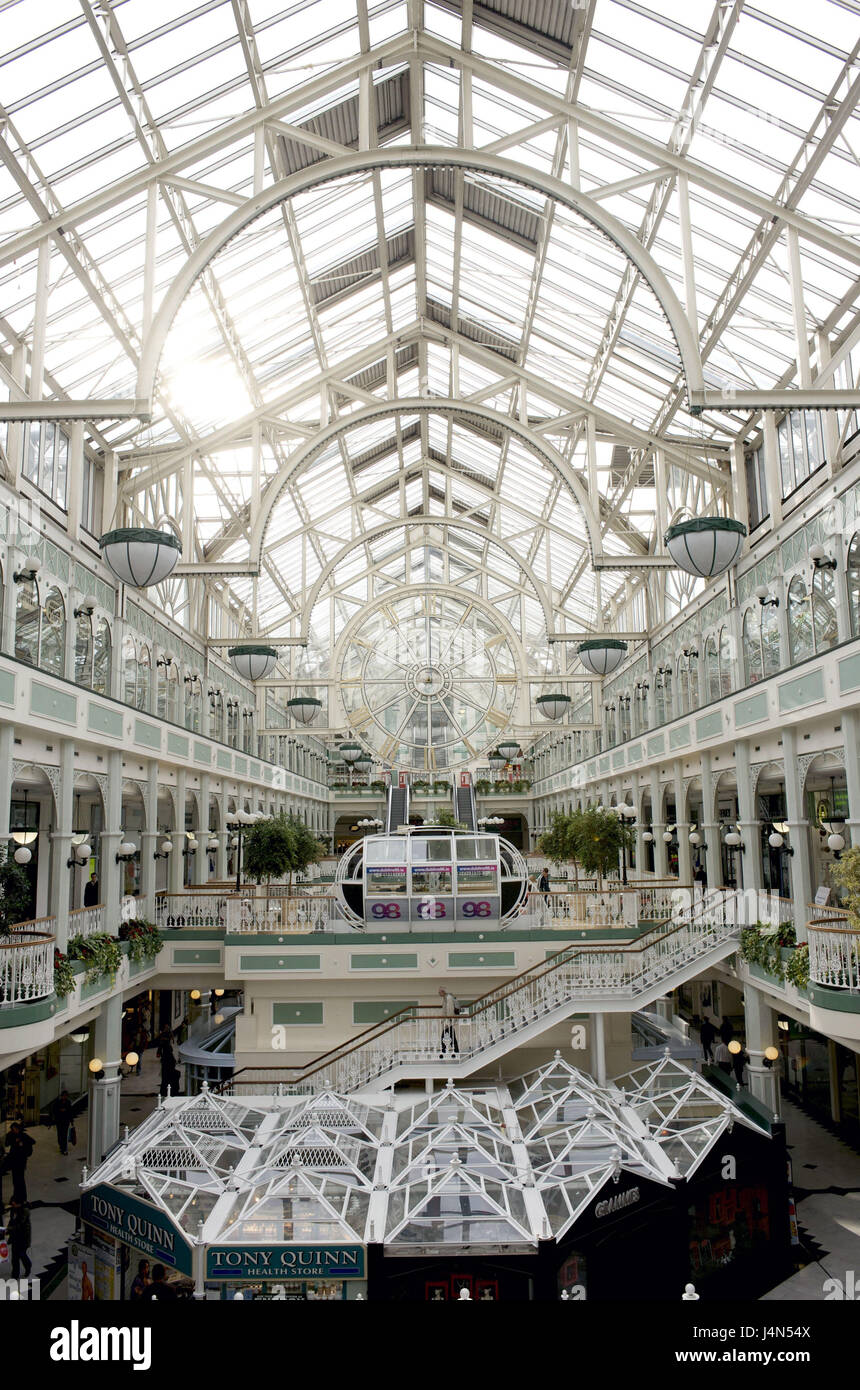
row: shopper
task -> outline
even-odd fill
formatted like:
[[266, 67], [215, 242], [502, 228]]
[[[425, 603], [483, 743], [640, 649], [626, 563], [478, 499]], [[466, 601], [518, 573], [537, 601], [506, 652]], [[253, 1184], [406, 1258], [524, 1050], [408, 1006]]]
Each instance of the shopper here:
[[735, 1079], [738, 1085], [742, 1087], [744, 1082], [744, 1072], [745, 1066], [749, 1060], [748, 1056], [742, 1046], [739, 1052], [732, 1054], [732, 1063]]
[[453, 1053], [459, 1053], [459, 1047], [453, 1021], [455, 1016], [459, 1013], [459, 1006], [455, 997], [451, 992], [442, 987], [438, 990], [442, 1000], [443, 1024], [441, 1038], [441, 1054], [445, 1055], [446, 1047]]
[[717, 1029], [711, 1020], [706, 1015], [700, 1027], [700, 1039], [702, 1047], [704, 1060], [710, 1063], [713, 1059], [713, 1054], [712, 1050], [714, 1041], [717, 1036]]
[[152, 1281], [143, 1292], [141, 1296], [142, 1301], [150, 1301], [173, 1300], [178, 1297], [176, 1290], [166, 1282], [166, 1267], [162, 1264], [155, 1264], [152, 1269]]
[[68, 1156], [68, 1145], [69, 1133], [74, 1117], [74, 1109], [67, 1090], [63, 1090], [55, 1102], [53, 1108], [53, 1117], [56, 1128], [59, 1150], [63, 1156]]
[[719, 1030], [722, 1042], [728, 1045], [734, 1036], [734, 1028], [728, 1016], [723, 1016], [722, 1023]]
[[722, 1040], [716, 1044], [714, 1051], [714, 1059], [717, 1065], [727, 1076], [731, 1074], [732, 1069], [731, 1056], [726, 1043]]
[[172, 1095], [177, 1095], [180, 1084], [180, 1077], [175, 1058], [169, 1035], [160, 1037], [157, 1049], [157, 1054], [161, 1063], [161, 1080], [160, 1095], [166, 1096], [169, 1088]]
[[550, 907], [550, 881], [548, 867], [545, 866], [541, 871], [538, 883], [538, 891], [543, 894], [546, 905]]
[[7, 1231], [12, 1257], [12, 1268], [11, 1277], [15, 1280], [19, 1280], [21, 1263], [24, 1267], [24, 1277], [29, 1278], [33, 1266], [28, 1253], [31, 1242], [31, 1223], [29, 1210], [25, 1201], [19, 1201], [14, 1195], [10, 1202]]
[[12, 1176], [12, 1199], [23, 1203], [27, 1202], [27, 1194], [25, 1174], [27, 1164], [35, 1146], [34, 1141], [24, 1130], [22, 1124], [16, 1120], [10, 1127], [6, 1140], [6, 1144], [9, 1151], [6, 1162], [7, 1167]]
[[139, 1259], [136, 1277], [132, 1283], [129, 1297], [131, 1301], [141, 1301], [145, 1299], [147, 1291], [151, 1286], [150, 1263], [147, 1259]]
[[99, 901], [99, 883], [97, 874], [93, 872], [84, 888], [83, 903], [84, 907], [88, 907], [97, 905]]

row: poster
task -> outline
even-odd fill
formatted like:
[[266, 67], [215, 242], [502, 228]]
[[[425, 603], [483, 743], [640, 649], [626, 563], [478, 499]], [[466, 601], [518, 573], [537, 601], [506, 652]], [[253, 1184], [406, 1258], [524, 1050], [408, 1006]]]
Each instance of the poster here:
[[94, 1281], [95, 1255], [93, 1249], [72, 1237], [69, 1243], [67, 1284], [67, 1301], [93, 1301], [95, 1297]]
[[120, 1299], [121, 1277], [121, 1250], [116, 1240], [111, 1236], [95, 1232], [91, 1238], [91, 1247], [95, 1259], [94, 1274], [94, 1285], [96, 1301], [115, 1301]]

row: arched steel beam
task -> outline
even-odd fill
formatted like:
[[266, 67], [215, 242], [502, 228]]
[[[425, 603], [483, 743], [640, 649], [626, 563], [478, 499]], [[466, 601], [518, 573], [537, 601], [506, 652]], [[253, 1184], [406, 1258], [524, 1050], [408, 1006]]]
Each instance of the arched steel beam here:
[[254, 221], [287, 200], [321, 184], [365, 172], [398, 167], [427, 168], [438, 167], [462, 169], [499, 177], [529, 188], [566, 207], [596, 227], [634, 264], [654, 292], [676, 341], [689, 398], [704, 391], [704, 378], [698, 344], [686, 315], [665, 274], [633, 233], [596, 201], [557, 178], [499, 155], [444, 146], [419, 148], [390, 146], [377, 150], [362, 150], [320, 161], [277, 182], [253, 196], [223, 219], [200, 243], [171, 284], [145, 338], [139, 366], [136, 396], [152, 405], [157, 367], [171, 326], [179, 308], [199, 276], [228, 243]]
[[381, 401], [338, 418], [293, 452], [283, 466], [267, 486], [251, 535], [250, 560], [261, 563], [263, 544], [273, 509], [285, 487], [334, 440], [345, 433], [383, 416], [409, 414], [453, 414], [480, 419], [515, 436], [566, 485], [581, 509], [586, 523], [592, 562], [602, 556], [602, 538], [598, 520], [584, 484], [561, 454], [543, 437], [514, 418], [484, 405], [450, 397], [405, 397]]
[[310, 622], [313, 609], [322, 596], [322, 591], [330, 576], [352, 551], [390, 532], [424, 526], [442, 526], [467, 532], [480, 537], [484, 542], [500, 548], [513, 559], [534, 590], [543, 612], [548, 632], [552, 632], [554, 624], [551, 602], [531, 567], [510, 544], [488, 533], [486, 529], [472, 522], [446, 517], [418, 515], [407, 519], [395, 519], [381, 524], [347, 541], [323, 569], [311, 589], [304, 610], [301, 627], [301, 639], [306, 642], [310, 634]]

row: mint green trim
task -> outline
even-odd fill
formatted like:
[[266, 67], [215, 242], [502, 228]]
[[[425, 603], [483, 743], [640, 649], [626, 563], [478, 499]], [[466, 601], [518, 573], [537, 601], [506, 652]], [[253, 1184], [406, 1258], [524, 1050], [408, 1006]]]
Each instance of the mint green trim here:
[[230, 753], [220, 749], [216, 750], [217, 765], [219, 769], [229, 771], [232, 769], [232, 758]]
[[766, 692], [762, 691], [750, 697], [736, 702], [734, 706], [735, 724], [738, 728], [766, 719], [768, 715], [768, 700]]
[[116, 738], [121, 738], [123, 734], [123, 716], [121, 712], [102, 706], [90, 701], [88, 705], [88, 730]]
[[208, 745], [195, 741], [194, 748], [194, 759], [195, 763], [205, 764], [207, 766], [211, 765], [211, 750]]
[[626, 652], [628, 645], [626, 641], [618, 639], [606, 638], [599, 639], [590, 639], [582, 642], [577, 645], [577, 652], [592, 650], [603, 650], [607, 649], [620, 650]]
[[418, 968], [418, 953], [390, 953], [386, 952], [377, 954], [350, 954], [350, 970], [414, 970]]
[[100, 548], [113, 544], [130, 542], [135, 543], [146, 542], [164, 544], [172, 547], [181, 552], [182, 548], [182, 543], [174, 533], [150, 528], [119, 528], [103, 534], [98, 541]]
[[780, 713], [793, 711], [825, 700], [824, 677], [822, 667], [791, 680], [778, 685], [778, 704]]
[[514, 968], [516, 964], [516, 956], [514, 951], [504, 952], [465, 952], [449, 951], [447, 958], [449, 968]]
[[835, 1012], [852, 1013], [860, 1013], [860, 994], [823, 985], [811, 980], [807, 990], [807, 996], [810, 1002], [818, 1008]]
[[168, 752], [184, 757], [188, 757], [189, 747], [189, 739], [173, 732], [169, 730], [167, 738], [167, 744]]
[[55, 995], [51, 994], [40, 1000], [22, 1004], [0, 1004], [0, 1029], [22, 1027], [43, 1021], [51, 1017], [58, 1011], [59, 1003]]
[[417, 1007], [417, 1000], [386, 1000], [380, 1001], [353, 1001], [353, 1022], [355, 1026], [379, 1024], [386, 1021], [396, 1013], [404, 1009]]
[[277, 658], [278, 654], [277, 649], [273, 647], [264, 645], [237, 645], [228, 649], [228, 656], [231, 658], [237, 655], [256, 655], [271, 656]]
[[696, 736], [699, 741], [719, 735], [723, 732], [723, 724], [721, 710], [717, 710], [696, 719]]
[[172, 961], [173, 965], [199, 965], [204, 964], [221, 965], [221, 952], [218, 948], [197, 950], [189, 949], [177, 949], [173, 951]]
[[669, 731], [669, 742], [670, 750], [689, 745], [691, 739], [690, 730], [690, 725], [687, 723], [674, 728]]
[[251, 956], [241, 955], [239, 961], [239, 969], [246, 972], [265, 971], [318, 971], [321, 967], [321, 960], [319, 955], [265, 955]]
[[322, 1002], [309, 1002], [301, 1001], [295, 1002], [282, 1001], [272, 1003], [272, 1024], [279, 1026], [319, 1026], [323, 1024], [324, 1018], [324, 1006]]
[[664, 537], [664, 544], [679, 536], [694, 533], [721, 531], [734, 531], [746, 537], [748, 528], [742, 523], [733, 518], [717, 517], [699, 517], [677, 523], [668, 528]]
[[74, 725], [77, 721], [77, 697], [45, 685], [35, 680], [31, 682], [30, 695], [30, 713]]
[[13, 672], [3, 671], [0, 674], [0, 705], [13, 706], [15, 702], [15, 676]]
[[150, 724], [143, 720], [136, 718], [134, 728], [134, 742], [152, 749], [161, 749], [161, 729], [157, 726]]

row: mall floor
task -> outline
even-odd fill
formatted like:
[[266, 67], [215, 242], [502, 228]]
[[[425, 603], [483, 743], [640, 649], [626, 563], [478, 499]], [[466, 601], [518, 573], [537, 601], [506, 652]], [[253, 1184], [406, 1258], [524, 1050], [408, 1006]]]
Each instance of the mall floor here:
[[[765, 1301], [789, 1300], [820, 1301], [826, 1298], [825, 1282], [834, 1279], [844, 1281], [851, 1270], [856, 1272], [860, 1284], [860, 1154], [786, 1099], [782, 1104], [792, 1162], [798, 1221], [801, 1229], [800, 1259], [807, 1261], [795, 1274], [763, 1297]], [[54, 1129], [36, 1125], [29, 1130], [36, 1143], [26, 1174], [31, 1213], [33, 1275], [41, 1279], [43, 1298], [65, 1300], [66, 1282], [63, 1270], [66, 1243], [76, 1227], [77, 1186], [85, 1159], [86, 1112], [77, 1119], [78, 1145], [64, 1158], [59, 1153]], [[132, 1073], [123, 1080], [120, 1123], [135, 1128], [157, 1104], [161, 1068], [152, 1049], [144, 1054], [140, 1076]], [[3, 1181], [3, 1199], [8, 1202], [12, 1183], [8, 1175]], [[0, 1266], [0, 1277], [9, 1275], [9, 1264]]]

